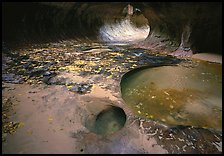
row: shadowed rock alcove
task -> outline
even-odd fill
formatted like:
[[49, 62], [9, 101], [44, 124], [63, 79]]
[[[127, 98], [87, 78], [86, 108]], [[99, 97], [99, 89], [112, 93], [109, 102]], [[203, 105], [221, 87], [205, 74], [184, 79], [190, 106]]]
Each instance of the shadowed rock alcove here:
[[136, 2], [130, 3], [126, 2], [102, 3], [96, 2], [92, 3], [62, 2], [64, 3], [50, 2], [33, 2], [31, 3], [3, 3], [3, 42], [10, 47], [20, 46], [26, 43], [40, 43], [52, 41], [58, 41], [66, 39], [77, 39], [81, 41], [91, 41], [118, 42], [143, 41], [135, 45], [138, 47], [160, 50], [161, 52], [165, 51], [177, 55], [184, 55], [189, 56], [193, 53], [216, 53], [221, 54], [221, 42], [222, 22], [221, 15], [222, 9], [221, 4], [216, 2], [212, 3], [205, 2], [201, 3], [192, 2], [188, 3], [184, 2], [177, 3], [173, 2]]

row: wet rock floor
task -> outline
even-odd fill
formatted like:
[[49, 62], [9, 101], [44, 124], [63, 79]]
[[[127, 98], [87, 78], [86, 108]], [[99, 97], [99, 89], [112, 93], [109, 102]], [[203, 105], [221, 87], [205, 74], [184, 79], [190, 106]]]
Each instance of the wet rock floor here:
[[[182, 63], [190, 66], [194, 63], [190, 60], [183, 60], [168, 56], [152, 52], [148, 50], [119, 45], [106, 45], [95, 43], [84, 43], [80, 44], [74, 41], [65, 41], [58, 43], [53, 43], [29, 46], [31, 47], [10, 51], [4, 50], [2, 57], [2, 96], [3, 100], [2, 107], [2, 144], [3, 153], [221, 153], [222, 133], [207, 129], [188, 127], [169, 127], [159, 122], [137, 116], [133, 114], [131, 109], [126, 105], [121, 97], [120, 88], [120, 81], [123, 74], [133, 69], [144, 66], [149, 65], [175, 64]], [[104, 106], [109, 104], [115, 105], [124, 109], [127, 116], [127, 120], [125, 126], [120, 130], [112, 134], [104, 136], [96, 134], [88, 129], [86, 123], [92, 117], [102, 111]]]

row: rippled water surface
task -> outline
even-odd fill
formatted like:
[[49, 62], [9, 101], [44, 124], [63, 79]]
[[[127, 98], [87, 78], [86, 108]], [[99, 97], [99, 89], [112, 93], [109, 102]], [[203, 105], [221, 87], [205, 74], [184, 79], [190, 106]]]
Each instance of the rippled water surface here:
[[137, 114], [144, 117], [162, 121], [171, 125], [190, 125], [198, 127], [213, 128], [220, 130], [222, 126], [222, 81], [221, 64], [210, 63], [202, 61], [193, 61], [193, 66], [186, 65], [153, 67], [136, 71], [123, 78], [121, 84], [122, 96], [125, 101], [133, 110]]

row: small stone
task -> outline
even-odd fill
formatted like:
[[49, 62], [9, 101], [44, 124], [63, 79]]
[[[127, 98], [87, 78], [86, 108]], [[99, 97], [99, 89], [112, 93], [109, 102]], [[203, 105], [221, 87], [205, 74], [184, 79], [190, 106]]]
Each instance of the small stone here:
[[47, 71], [42, 75], [45, 76], [50, 76], [52, 73], [53, 72]]
[[44, 72], [48, 70], [48, 68], [46, 67], [39, 67], [41, 68], [36, 68], [30, 71], [29, 73], [31, 77], [34, 76], [39, 76], [43, 74]]
[[92, 87], [92, 85], [91, 84], [87, 84], [81, 83], [83, 84], [75, 84], [74, 86], [70, 87], [70, 89], [69, 90], [73, 92], [76, 92], [81, 94], [85, 94], [89, 92], [90, 92], [90, 91]]
[[13, 74], [2, 74], [2, 81], [5, 81], [11, 83], [17, 83], [15, 84], [23, 83], [23, 78], [21, 78], [21, 76]]

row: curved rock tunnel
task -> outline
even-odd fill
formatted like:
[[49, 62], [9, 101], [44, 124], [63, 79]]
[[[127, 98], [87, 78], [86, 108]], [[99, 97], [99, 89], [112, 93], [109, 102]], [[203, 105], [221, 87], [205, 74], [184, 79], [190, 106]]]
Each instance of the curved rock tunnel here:
[[[2, 22], [3, 42], [9, 45], [22, 45], [25, 43], [36, 43], [69, 39], [87, 38], [90, 40], [95, 40], [99, 39], [99, 32], [101, 27], [109, 23], [118, 23], [126, 17], [125, 7], [129, 4], [128, 2], [98, 3], [65, 2], [61, 3], [53, 2], [34, 2], [32, 3], [3, 3], [2, 8], [3, 9]], [[150, 2], [140, 3], [135, 2], [130, 3], [133, 7], [134, 12], [131, 16], [132, 23], [137, 24], [134, 26], [148, 24], [150, 28], [150, 31], [145, 40], [135, 45], [138, 47], [151, 48], [171, 52], [178, 50], [185, 51], [193, 51], [193, 53], [208, 52], [221, 54], [221, 46], [222, 22], [221, 17], [222, 7], [221, 3], [186, 3], [182, 2], [178, 3]]]
[[[3, 129], [4, 139], [9, 142], [3, 146], [4, 153], [36, 153], [40, 152], [53, 153], [153, 153], [220, 153], [222, 144], [221, 113], [221, 64], [188, 59], [182, 59], [167, 55], [191, 56], [197, 53], [210, 53], [222, 55], [222, 21], [221, 16], [222, 4], [217, 2], [190, 3], [182, 2], [115, 2], [111, 3], [105, 2], [25, 2], [21, 3], [13, 2], [3, 2], [2, 7], [2, 33], [3, 53], [2, 58], [3, 104], [3, 116], [9, 112], [4, 108], [17, 102], [19, 108], [15, 115], [11, 115], [19, 122], [7, 122], [12, 119], [4, 116]], [[189, 80], [195, 86], [198, 93], [194, 96], [188, 90], [182, 94], [183, 98], [178, 98], [182, 92], [175, 92], [175, 90], [153, 90], [156, 95], [149, 96], [147, 86], [135, 94], [141, 98], [138, 93], [146, 92], [142, 99], [137, 98], [131, 102], [147, 99], [153, 101], [157, 106], [156, 100], [170, 101], [167, 105], [167, 110], [176, 110], [175, 100], [179, 100], [183, 103], [189, 99], [200, 97], [199, 102], [205, 102], [186, 109], [196, 114], [211, 112], [216, 122], [209, 116], [209, 122], [217, 125], [208, 127], [207, 120], [198, 127], [193, 127], [193, 124], [183, 124], [181, 120], [187, 120], [186, 112], [172, 112], [175, 120], [180, 120], [181, 126], [170, 126], [166, 120], [165, 116], [160, 120], [148, 112], [143, 114], [141, 102], [129, 108], [128, 97], [132, 98], [134, 94], [127, 95], [126, 101], [122, 92], [123, 86], [128, 90], [129, 84], [135, 84], [128, 80], [132, 74], [145, 68], [153, 68], [157, 66], [164, 66], [165, 71], [157, 73], [154, 70], [152, 74], [161, 86], [164, 79], [165, 84], [179, 84], [177, 88]], [[206, 88], [209, 84], [216, 94], [211, 94], [210, 90], [201, 94], [197, 88]], [[12, 137], [8, 137], [14, 127], [13, 132], [17, 128], [24, 127]], [[136, 83], [145, 81], [146, 76], [149, 81], [155, 81], [143, 73], [142, 80]], [[149, 88], [154, 89], [157, 83], [149, 82]], [[174, 69], [178, 64], [179, 70], [165, 70], [168, 68]], [[204, 107], [204, 103], [213, 106]], [[157, 53], [165, 53], [165, 55], [157, 55]], [[137, 88], [131, 88], [128, 93]], [[61, 127], [59, 132], [55, 127]], [[102, 139], [106, 134], [106, 141]], [[28, 139], [24, 145], [24, 138]], [[178, 95], [176, 99], [172, 95]], [[68, 136], [72, 132], [73, 137]], [[55, 149], [60, 146], [64, 148]]]

